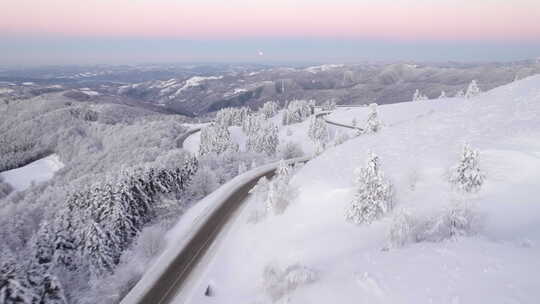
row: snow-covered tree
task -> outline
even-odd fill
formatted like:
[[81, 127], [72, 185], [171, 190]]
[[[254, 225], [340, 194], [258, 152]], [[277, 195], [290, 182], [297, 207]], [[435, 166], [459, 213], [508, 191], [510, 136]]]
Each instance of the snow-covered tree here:
[[214, 124], [206, 127], [201, 130], [199, 151], [199, 155], [204, 155], [209, 153], [213, 153], [220, 154], [228, 150], [238, 151], [238, 145], [232, 141], [230, 132], [229, 132], [228, 128], [220, 124]]
[[316, 147], [317, 153], [321, 152], [325, 149], [328, 142], [330, 138], [330, 135], [328, 127], [325, 121], [321, 118], [316, 118], [314, 115], [311, 120], [310, 125], [308, 131], [308, 136], [314, 143]]
[[461, 157], [457, 166], [453, 168], [450, 177], [450, 182], [458, 189], [465, 192], [477, 192], [481, 187], [485, 179], [485, 176], [480, 169], [479, 162], [479, 152], [471, 148], [469, 144], [465, 144], [463, 147]]
[[278, 214], [282, 214], [285, 210], [294, 196], [294, 189], [292, 189], [289, 183], [290, 181], [291, 168], [282, 160], [277, 168], [276, 173], [274, 177], [270, 182], [268, 186], [268, 194], [266, 202], [267, 209], [268, 213]]
[[464, 98], [465, 96], [465, 94], [463, 90], [459, 90], [458, 93], [457, 91], [455, 97], [458, 98]]
[[267, 121], [257, 123], [259, 129], [252, 129], [248, 134], [248, 138], [246, 144], [247, 150], [259, 153], [264, 153], [270, 156], [275, 154], [277, 150], [279, 143], [279, 137], [278, 130], [277, 126], [272, 123]]
[[280, 157], [283, 159], [290, 159], [300, 157], [304, 155], [304, 152], [299, 144], [294, 142], [288, 142], [280, 148]]
[[242, 126], [244, 119], [249, 115], [250, 111], [247, 107], [243, 107], [239, 108], [226, 108], [219, 110], [216, 114], [216, 123], [225, 127], [232, 126]]
[[367, 119], [366, 124], [365, 131], [369, 133], [375, 133], [379, 131], [380, 131], [382, 124], [378, 117], [377, 104], [373, 103], [369, 105], [370, 112]]
[[336, 109], [336, 103], [334, 99], [332, 99], [324, 102], [321, 106], [322, 110], [325, 111], [332, 111]]
[[3, 256], [4, 261], [0, 263], [0, 303], [11, 304], [29, 304], [38, 303], [38, 297], [24, 284], [24, 280], [18, 272], [15, 262], [13, 261], [13, 257], [8, 258]]
[[443, 90], [438, 98], [438, 99], [442, 99], [447, 98], [446, 92]]
[[349, 208], [346, 213], [346, 218], [351, 221], [357, 224], [367, 223], [368, 224], [378, 219], [388, 212], [393, 208], [393, 192], [391, 184], [385, 179], [381, 170], [378, 156], [373, 153], [369, 153], [368, 158], [366, 162], [366, 166], [355, 171], [355, 193]]
[[481, 92], [480, 88], [479, 88], [476, 80], [472, 80], [468, 87], [466, 92], [465, 95], [466, 98], [471, 98], [479, 95]]
[[418, 89], [416, 89], [414, 94], [413, 97], [413, 101], [419, 101], [428, 100], [428, 98], [427, 96], [422, 94]]
[[239, 166], [238, 167], [238, 174], [241, 174], [247, 172], [248, 170], [246, 165], [245, 162], [240, 162]]
[[289, 103], [286, 109], [283, 113], [282, 119], [283, 125], [287, 125], [301, 122], [307, 119], [311, 114], [311, 107], [309, 102], [304, 100], [294, 100]]
[[279, 107], [279, 105], [274, 101], [269, 101], [265, 103], [264, 103], [260, 110], [260, 112], [266, 119], [270, 118], [274, 116], [278, 113]]
[[86, 228], [84, 232], [83, 255], [90, 266], [90, 270], [95, 277], [100, 277], [106, 273], [110, 273], [118, 261], [118, 253], [115, 245], [109, 233], [103, 229], [98, 223], [92, 221]]
[[13, 192], [13, 188], [11, 185], [4, 181], [2, 176], [0, 176], [0, 199], [4, 198], [12, 192]]
[[55, 276], [49, 274], [44, 277], [43, 284], [43, 289], [40, 303], [47, 304], [66, 304], [68, 303], [65, 296], [62, 286], [59, 281]]
[[254, 113], [247, 116], [242, 125], [242, 129], [245, 134], [249, 136], [251, 134], [258, 132], [266, 121], [266, 120], [265, 116], [259, 113]]

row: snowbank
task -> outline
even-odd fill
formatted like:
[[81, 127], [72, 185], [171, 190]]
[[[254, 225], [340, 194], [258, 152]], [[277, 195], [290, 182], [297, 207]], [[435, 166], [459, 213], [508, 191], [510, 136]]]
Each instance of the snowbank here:
[[21, 191], [26, 189], [34, 183], [38, 183], [46, 181], [52, 178], [55, 172], [64, 167], [64, 164], [59, 159], [58, 155], [54, 154], [33, 162], [25, 166], [15, 169], [5, 171], [0, 174], [8, 184], [9, 184], [17, 191]]

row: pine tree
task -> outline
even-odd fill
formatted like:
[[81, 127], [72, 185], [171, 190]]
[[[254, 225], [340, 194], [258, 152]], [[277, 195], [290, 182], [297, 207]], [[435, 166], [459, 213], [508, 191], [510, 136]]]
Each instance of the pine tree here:
[[37, 296], [22, 282], [24, 282], [17, 270], [16, 264], [13, 261], [13, 257], [7, 257], [3, 256], [4, 261], [0, 265], [0, 303], [11, 304], [29, 304], [38, 302]]
[[285, 210], [290, 202], [294, 194], [293, 189], [289, 186], [290, 178], [290, 168], [282, 159], [276, 171], [276, 175], [270, 182], [268, 186], [268, 194], [266, 203], [267, 207], [267, 212], [275, 214], [282, 214]]
[[238, 168], [238, 174], [241, 174], [246, 172], [247, 170], [246, 164], [243, 161], [239, 163]]
[[385, 180], [383, 174], [380, 169], [379, 159], [377, 155], [370, 153], [366, 163], [366, 167], [358, 169], [355, 173], [355, 183], [356, 191], [350, 206], [346, 214], [347, 219], [357, 224], [367, 223], [368, 224], [378, 219], [388, 212], [394, 207], [392, 202], [393, 192], [391, 184]]
[[260, 153], [264, 153], [270, 156], [275, 155], [277, 148], [279, 144], [279, 139], [278, 128], [273, 124], [267, 121], [262, 122], [257, 122], [258, 128], [256, 129], [252, 129], [248, 136], [246, 144], [246, 150]]
[[378, 117], [377, 104], [373, 103], [369, 105], [370, 110], [370, 114], [369, 114], [366, 122], [366, 126], [365, 128], [366, 132], [371, 133], [375, 133], [379, 131], [380, 131], [382, 123], [381, 122]]
[[460, 161], [458, 165], [453, 169], [451, 174], [450, 179], [451, 184], [458, 188], [459, 190], [470, 193], [479, 191], [485, 179], [484, 175], [481, 171], [479, 167], [479, 152], [471, 148], [469, 144], [465, 144], [463, 148]]
[[42, 294], [44, 278], [52, 266], [54, 254], [54, 237], [50, 225], [46, 222], [42, 222], [37, 233], [32, 240], [32, 250], [33, 256], [29, 261], [26, 268], [26, 277], [28, 284], [33, 290], [35, 294]]
[[332, 100], [328, 100], [322, 104], [322, 107], [321, 107], [323, 111], [332, 111], [336, 109], [336, 104], [335, 100], [331, 99]]
[[308, 131], [308, 136], [314, 143], [316, 147], [317, 154], [321, 152], [325, 149], [328, 142], [330, 138], [330, 135], [327, 124], [325, 122], [322, 118], [317, 118], [313, 116], [311, 120], [310, 125]]
[[269, 101], [265, 103], [264, 103], [260, 110], [260, 113], [267, 119], [272, 117], [276, 115], [279, 109], [279, 107], [277, 103], [273, 101]]
[[413, 97], [413, 101], [419, 101], [428, 100], [427, 96], [423, 95], [418, 89], [416, 89], [414, 94]]
[[463, 90], [459, 90], [456, 94], [455, 97], [458, 98], [464, 98], [465, 96], [465, 94]]
[[467, 89], [467, 93], [466, 91], [465, 96], [467, 98], [471, 98], [477, 96], [481, 93], [481, 91], [477, 84], [476, 80], [472, 80]]
[[55, 218], [54, 229], [55, 233], [53, 247], [54, 245], [54, 264], [65, 267], [70, 270], [74, 270], [78, 263], [77, 258], [78, 242], [75, 235], [75, 228], [70, 211], [66, 208], [59, 212]]
[[115, 251], [116, 249], [111, 239], [109, 234], [102, 229], [99, 224], [95, 222], [90, 222], [84, 233], [84, 243], [83, 254], [90, 266], [90, 270], [95, 277], [100, 277], [106, 273], [110, 273], [114, 267], [118, 257]]
[[214, 125], [206, 127], [201, 130], [201, 137], [199, 149], [199, 155], [204, 155], [209, 153], [213, 153], [220, 154], [224, 152], [229, 150], [234, 151], [238, 151], [238, 145], [233, 142], [228, 128], [220, 124], [214, 124]]
[[63, 288], [59, 281], [55, 276], [49, 274], [45, 276], [43, 283], [43, 290], [40, 303], [45, 304], [66, 304], [68, 303], [64, 294]]
[[302, 100], [294, 100], [288, 104], [287, 109], [283, 113], [282, 121], [283, 125], [287, 125], [301, 122], [307, 119], [311, 114], [311, 107], [308, 101]]

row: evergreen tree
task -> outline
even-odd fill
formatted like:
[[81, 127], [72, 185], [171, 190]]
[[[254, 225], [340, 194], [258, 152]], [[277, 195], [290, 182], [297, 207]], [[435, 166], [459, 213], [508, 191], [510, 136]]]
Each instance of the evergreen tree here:
[[267, 119], [272, 117], [276, 115], [279, 109], [279, 107], [277, 103], [273, 101], [269, 101], [265, 103], [264, 103], [260, 110], [260, 113]]
[[287, 109], [283, 113], [282, 121], [283, 125], [287, 125], [301, 122], [307, 119], [311, 114], [311, 107], [308, 101], [302, 100], [294, 100], [288, 104]]
[[391, 184], [385, 180], [383, 174], [380, 169], [379, 159], [377, 155], [370, 153], [366, 163], [366, 167], [358, 169], [355, 173], [355, 184], [356, 190], [350, 206], [346, 214], [347, 219], [357, 224], [367, 223], [368, 224], [378, 219], [391, 210], [393, 206], [392, 198], [393, 192]]
[[416, 89], [414, 94], [413, 97], [413, 101], [419, 101], [428, 100], [427, 96], [423, 95], [418, 89]]
[[328, 100], [323, 103], [321, 108], [322, 108], [323, 111], [332, 111], [336, 109], [336, 104], [335, 100], [331, 99], [332, 100]]
[[481, 93], [481, 91], [477, 84], [476, 80], [472, 80], [468, 87], [466, 92], [465, 95], [466, 98], [471, 98], [477, 96]]
[[66, 304], [68, 303], [64, 294], [63, 288], [59, 281], [55, 276], [49, 274], [45, 276], [43, 283], [43, 292], [41, 297], [40, 304]]
[[238, 145], [232, 142], [231, 135], [227, 127], [220, 124], [214, 124], [214, 125], [206, 127], [201, 130], [201, 137], [199, 149], [199, 153], [201, 156], [209, 153], [213, 153], [220, 154], [224, 152], [229, 150], [234, 151], [238, 151]]
[[242, 163], [241, 161], [238, 167], [238, 174], [241, 174], [246, 172], [247, 170], [246, 164], [242, 161]]
[[279, 139], [278, 128], [273, 124], [267, 121], [263, 122], [260, 121], [255, 124], [259, 127], [256, 129], [252, 129], [248, 136], [246, 144], [246, 150], [260, 153], [264, 153], [270, 156], [275, 155], [277, 148], [279, 144]]
[[317, 153], [321, 152], [325, 149], [328, 142], [330, 138], [330, 134], [326, 122], [321, 118], [312, 117], [308, 131], [308, 137], [313, 141], [316, 146]]
[[382, 123], [381, 122], [378, 117], [377, 104], [373, 103], [369, 105], [370, 110], [370, 114], [368, 116], [366, 123], [365, 131], [369, 133], [375, 133], [379, 131], [380, 131]]
[[456, 187], [460, 190], [466, 192], [477, 192], [481, 187], [485, 179], [484, 175], [481, 171], [479, 167], [479, 152], [471, 148], [469, 144], [465, 144], [462, 151], [461, 158], [459, 163], [452, 171], [450, 178], [450, 182]]
[[0, 263], [0, 303], [11, 304], [27, 304], [36, 303], [38, 299], [34, 293], [24, 283], [24, 281], [21, 277], [15, 263], [13, 261], [13, 257], [2, 256], [4, 261]]
[[278, 214], [282, 214], [285, 210], [293, 197], [294, 193], [293, 189], [289, 186], [290, 178], [290, 167], [282, 160], [276, 170], [276, 175], [268, 185], [268, 194], [266, 202], [267, 210], [268, 213]]
[[465, 96], [465, 94], [463, 90], [459, 90], [456, 94], [455, 97], [458, 98], [464, 98]]
[[77, 258], [78, 242], [76, 238], [74, 223], [72, 221], [74, 220], [69, 210], [65, 207], [55, 218], [54, 228], [55, 232], [54, 239], [54, 264], [62, 266], [70, 270], [74, 270], [78, 263]]
[[96, 277], [100, 277], [105, 274], [110, 273], [114, 267], [118, 259], [118, 253], [115, 252], [116, 248], [109, 234], [102, 229], [99, 224], [95, 222], [91, 222], [86, 228], [84, 235], [83, 254], [86, 260], [89, 264], [91, 273]]

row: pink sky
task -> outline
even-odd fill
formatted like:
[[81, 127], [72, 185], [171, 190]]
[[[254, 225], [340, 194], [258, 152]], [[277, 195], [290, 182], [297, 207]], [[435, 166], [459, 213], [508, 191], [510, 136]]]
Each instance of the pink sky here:
[[31, 34], [61, 36], [185, 38], [213, 38], [232, 39], [250, 37], [303, 37], [370, 38], [408, 40], [509, 40], [540, 41], [540, 1], [528, 0], [453, 0], [417, 0], [380, 0], [336, 1], [324, 0], [274, 0], [231, 0], [227, 1], [205, 0], [1, 0], [0, 5], [0, 35], [26, 35]]

